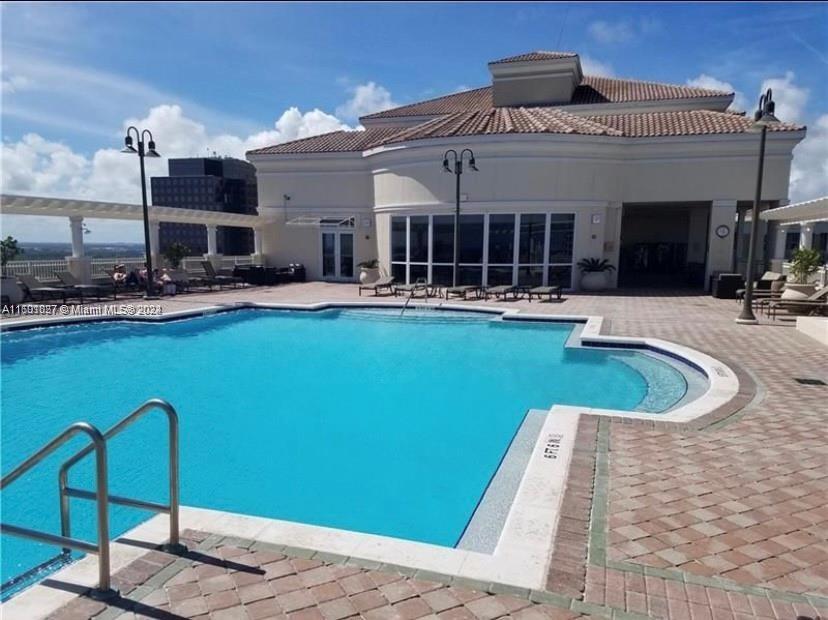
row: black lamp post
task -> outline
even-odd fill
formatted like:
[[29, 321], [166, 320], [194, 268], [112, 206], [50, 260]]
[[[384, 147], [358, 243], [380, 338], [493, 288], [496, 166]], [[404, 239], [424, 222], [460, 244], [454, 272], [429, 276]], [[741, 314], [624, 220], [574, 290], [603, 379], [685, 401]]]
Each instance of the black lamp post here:
[[[471, 170], [478, 171], [476, 166], [474, 154], [471, 149], [465, 148], [458, 154], [454, 149], [450, 149], [445, 152], [443, 162], [443, 168], [445, 172], [454, 173], [456, 181], [456, 198], [454, 223], [453, 282], [452, 286], [458, 286], [459, 256], [459, 226], [460, 204], [460, 179], [463, 172], [463, 159], [465, 154], [468, 153], [469, 157], [468, 165]], [[450, 162], [449, 157], [451, 153], [453, 160]]]
[[[125, 148], [120, 152], [131, 154], [137, 153], [139, 158], [143, 209], [143, 219], [145, 242], [145, 250], [147, 271], [145, 299], [156, 299], [153, 280], [153, 270], [150, 241], [149, 216], [147, 198], [144, 157], [156, 158], [160, 156], [156, 149], [152, 134], [147, 128], [140, 132], [135, 126], [130, 126], [125, 137]], [[133, 130], [136, 136], [134, 142], [132, 135]], [[148, 140], [145, 147], [145, 139], [148, 135]], [[137, 142], [137, 149], [132, 145]]]
[[754, 266], [758, 233], [761, 196], [763, 177], [767, 128], [768, 124], [778, 122], [778, 120], [774, 115], [775, 105], [772, 99], [772, 90], [768, 89], [760, 98], [758, 108], [754, 116], [754, 122], [751, 131], [760, 133], [760, 142], [756, 190], [753, 204], [746, 273], [745, 291], [741, 313], [735, 321], [740, 324], [756, 324], [757, 320], [752, 309], [754, 282]]

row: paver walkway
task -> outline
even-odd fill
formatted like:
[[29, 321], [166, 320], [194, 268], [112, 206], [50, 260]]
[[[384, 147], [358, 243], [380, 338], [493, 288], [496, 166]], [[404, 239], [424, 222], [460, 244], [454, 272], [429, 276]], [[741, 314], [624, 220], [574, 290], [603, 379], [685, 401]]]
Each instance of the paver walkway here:
[[[570, 617], [578, 613], [600, 617], [721, 618], [828, 618], [828, 386], [798, 384], [797, 378], [828, 380], [828, 349], [796, 331], [790, 321], [763, 321], [760, 326], [737, 326], [732, 320], [738, 313], [737, 303], [686, 292], [645, 292], [568, 296], [560, 303], [486, 302], [490, 305], [557, 314], [605, 316], [611, 334], [658, 337], [702, 350], [734, 366], [754, 387], [749, 403], [736, 414], [700, 430], [623, 422], [583, 415], [550, 568], [547, 597], [543, 604], [534, 603], [543, 593], [480, 593], [456, 583], [424, 585], [426, 580], [349, 565], [332, 565], [278, 558], [280, 552], [229, 544], [215, 548], [218, 555], [231, 554], [242, 569], [183, 559], [173, 561], [155, 552], [147, 561], [163, 571], [178, 568], [176, 575], [144, 587], [141, 612], [149, 617], [287, 618], [336, 620], [350, 616], [409, 619], [437, 615], [443, 618]], [[307, 303], [324, 300], [357, 300], [356, 286], [313, 283], [178, 297], [161, 302], [166, 311], [240, 300]], [[101, 610], [110, 616], [116, 612], [82, 598], [58, 614], [58, 618], [90, 617]], [[250, 573], [263, 565], [291, 572], [272, 578], [276, 572]], [[360, 582], [366, 589], [348, 592], [346, 583]], [[279, 591], [278, 580], [287, 577], [291, 591]], [[227, 588], [212, 592], [212, 578]], [[326, 575], [324, 583], [309, 575]]]

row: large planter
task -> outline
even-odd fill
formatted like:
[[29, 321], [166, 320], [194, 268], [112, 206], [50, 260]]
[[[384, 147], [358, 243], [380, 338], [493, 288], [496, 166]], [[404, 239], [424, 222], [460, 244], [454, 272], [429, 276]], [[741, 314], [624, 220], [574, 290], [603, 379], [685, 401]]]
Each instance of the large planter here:
[[361, 284], [369, 284], [374, 282], [379, 279], [379, 268], [364, 268], [360, 268], [359, 280]]
[[16, 282], [16, 277], [12, 276], [3, 276], [0, 280], [0, 293], [3, 297], [8, 298], [8, 303], [13, 304], [20, 304], [23, 300], [23, 292], [20, 286]]
[[603, 271], [586, 271], [581, 273], [580, 288], [583, 290], [592, 292], [605, 290], [608, 287], [607, 272]]
[[786, 300], [804, 300], [811, 296], [816, 290], [816, 285], [811, 283], [809, 284], [803, 284], [787, 282], [781, 296], [781, 299]]

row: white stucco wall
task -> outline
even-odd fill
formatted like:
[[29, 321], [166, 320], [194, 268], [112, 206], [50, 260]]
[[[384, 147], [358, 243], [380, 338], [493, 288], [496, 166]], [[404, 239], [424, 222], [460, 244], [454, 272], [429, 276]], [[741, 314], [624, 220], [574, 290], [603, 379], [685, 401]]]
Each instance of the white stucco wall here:
[[[454, 175], [443, 172], [441, 162], [446, 148], [471, 147], [475, 152], [479, 172], [468, 171], [462, 176], [463, 213], [510, 212], [576, 212], [575, 259], [603, 256], [618, 266], [621, 206], [625, 203], [717, 202], [709, 221], [691, 217], [692, 237], [706, 227], [708, 244], [693, 241], [687, 249], [694, 257], [709, 246], [708, 272], [731, 269], [732, 235], [722, 240], [713, 239], [716, 226], [726, 221], [732, 228], [736, 201], [753, 199], [759, 136], [741, 135], [648, 139], [628, 139], [559, 135], [481, 136], [443, 140], [417, 141], [361, 153], [306, 156], [254, 156], [249, 159], [257, 166], [260, 208], [282, 214], [281, 222], [301, 214], [376, 217], [376, 224], [365, 230], [359, 223], [356, 230], [357, 261], [378, 257], [386, 270], [389, 266], [389, 214], [452, 213], [454, 201]], [[319, 278], [319, 230], [286, 227], [278, 222], [264, 230], [263, 245], [269, 263], [304, 262], [310, 278]], [[771, 201], [786, 201], [793, 147], [804, 137], [804, 132], [769, 134], [762, 198]], [[285, 204], [283, 193], [292, 197]]]

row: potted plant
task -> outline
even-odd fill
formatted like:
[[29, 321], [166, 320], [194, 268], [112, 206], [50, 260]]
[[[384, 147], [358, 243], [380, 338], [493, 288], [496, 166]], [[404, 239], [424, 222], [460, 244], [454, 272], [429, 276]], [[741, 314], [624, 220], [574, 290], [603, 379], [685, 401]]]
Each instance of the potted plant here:
[[7, 298], [9, 303], [14, 304], [20, 303], [23, 299], [23, 294], [19, 286], [18, 287], [15, 275], [6, 275], [6, 264], [14, 259], [24, 251], [19, 246], [17, 240], [10, 236], [5, 237], [7, 238], [0, 240], [0, 269], [2, 277], [0, 280], [0, 290], [3, 296]]
[[369, 284], [379, 280], [379, 262], [376, 258], [368, 261], [363, 261], [357, 265], [360, 269], [359, 280], [361, 284]]
[[181, 263], [182, 259], [192, 254], [190, 248], [185, 245], [178, 242], [174, 242], [168, 246], [164, 251], [163, 254], [170, 267], [174, 269], [178, 269]]
[[817, 249], [801, 248], [794, 252], [790, 264], [789, 277], [782, 295], [782, 299], [796, 300], [807, 298], [816, 291], [816, 285], [809, 281], [811, 277], [823, 264], [821, 254]]
[[590, 258], [586, 258], [579, 261], [577, 265], [580, 269], [582, 273], [580, 283], [581, 290], [592, 291], [601, 291], [608, 287], [607, 273], [616, 269], [607, 259]]

